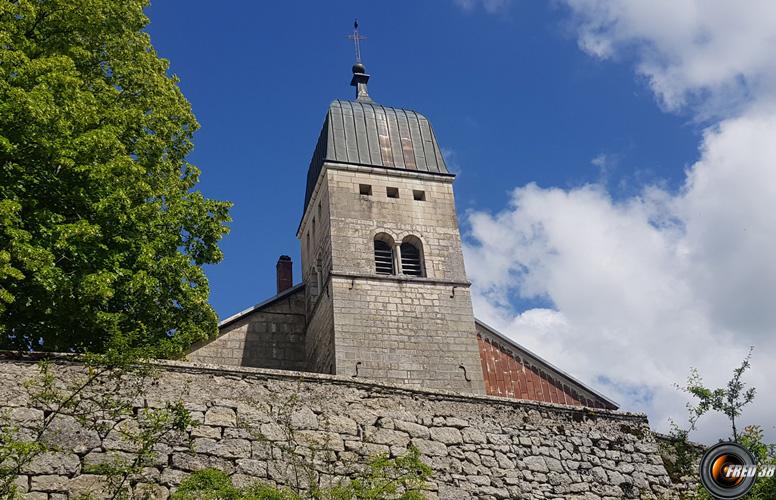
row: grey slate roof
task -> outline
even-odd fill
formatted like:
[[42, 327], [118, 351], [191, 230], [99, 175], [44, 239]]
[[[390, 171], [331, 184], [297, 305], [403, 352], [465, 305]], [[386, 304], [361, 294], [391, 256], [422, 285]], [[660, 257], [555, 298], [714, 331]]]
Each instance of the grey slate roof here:
[[324, 162], [336, 162], [386, 168], [411, 170], [435, 174], [450, 175], [428, 119], [416, 111], [382, 106], [370, 101], [335, 100], [329, 107], [308, 171], [304, 210], [306, 209]]

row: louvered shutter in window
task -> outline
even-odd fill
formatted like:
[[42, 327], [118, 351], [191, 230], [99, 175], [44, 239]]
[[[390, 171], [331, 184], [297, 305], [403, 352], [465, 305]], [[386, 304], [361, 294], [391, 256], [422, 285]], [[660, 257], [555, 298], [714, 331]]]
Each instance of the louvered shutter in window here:
[[393, 250], [389, 244], [381, 240], [374, 240], [374, 246], [375, 268], [377, 274], [383, 274], [390, 275], [394, 274], [393, 255]]
[[417, 276], [421, 276], [423, 275], [420, 252], [412, 243], [401, 243], [401, 257], [402, 273], [406, 275]]

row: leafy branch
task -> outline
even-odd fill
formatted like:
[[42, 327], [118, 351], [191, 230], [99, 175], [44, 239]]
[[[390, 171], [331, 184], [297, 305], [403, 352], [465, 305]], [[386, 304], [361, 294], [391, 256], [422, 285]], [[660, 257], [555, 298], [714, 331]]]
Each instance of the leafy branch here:
[[710, 389], [704, 386], [703, 381], [697, 369], [692, 368], [686, 386], [678, 388], [699, 400], [695, 406], [691, 402], [687, 403], [690, 427], [689, 432], [695, 429], [700, 418], [710, 411], [718, 411], [726, 415], [730, 422], [732, 429], [732, 436], [734, 441], [739, 441], [739, 437], [736, 420], [741, 414], [744, 407], [753, 401], [757, 390], [752, 387], [748, 389], [742, 378], [745, 372], [751, 367], [750, 360], [754, 348], [750, 347], [749, 351], [739, 367], [734, 370], [733, 375], [724, 388]]
[[152, 465], [156, 457], [155, 447], [161, 443], [179, 444], [189, 428], [196, 425], [182, 402], [167, 402], [163, 408], [142, 408], [135, 412], [135, 402], [144, 399], [147, 386], [159, 375], [144, 361], [115, 363], [111, 365], [99, 364], [107, 358], [95, 356], [88, 358], [84, 374], [74, 376], [75, 367], [62, 367], [63, 374], [57, 376], [52, 362], [45, 360], [38, 363], [38, 375], [24, 382], [28, 395], [30, 408], [44, 412], [40, 421], [22, 429], [13, 423], [7, 414], [0, 419], [0, 498], [12, 498], [16, 490], [14, 479], [39, 456], [49, 451], [60, 451], [58, 423], [71, 419], [85, 431], [94, 433], [102, 443], [111, 434], [123, 444], [122, 448], [133, 451], [126, 453], [114, 453], [112, 459], [85, 468], [85, 471], [106, 475], [110, 499], [126, 496], [127, 482], [135, 479], [147, 466]]

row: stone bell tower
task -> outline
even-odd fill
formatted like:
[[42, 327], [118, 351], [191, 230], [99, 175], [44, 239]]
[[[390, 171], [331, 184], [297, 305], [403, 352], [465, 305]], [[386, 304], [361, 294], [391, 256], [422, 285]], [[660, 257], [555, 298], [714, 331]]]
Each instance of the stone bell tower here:
[[358, 61], [353, 67], [351, 85], [357, 88], [355, 101], [336, 100], [330, 105], [309, 167], [303, 217], [296, 236], [301, 240], [307, 323], [305, 347], [309, 370], [421, 387], [485, 393], [468, 282], [464, 266], [453, 194], [453, 176], [447, 169], [429, 121], [418, 112], [375, 104], [368, 94], [366, 68]]

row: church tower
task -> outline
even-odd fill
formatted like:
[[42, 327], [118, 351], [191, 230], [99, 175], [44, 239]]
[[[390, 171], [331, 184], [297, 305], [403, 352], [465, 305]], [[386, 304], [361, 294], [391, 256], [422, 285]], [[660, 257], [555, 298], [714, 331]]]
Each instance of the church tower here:
[[309, 167], [303, 216], [296, 236], [300, 239], [306, 315], [305, 355], [308, 370], [400, 384], [477, 393], [485, 392], [469, 283], [466, 276], [453, 194], [454, 176], [447, 169], [429, 121], [418, 112], [376, 104], [368, 95], [366, 67], [358, 61], [353, 67], [352, 86], [356, 87], [355, 101], [337, 100], [330, 105]]
[[385, 106], [372, 101], [367, 90], [368, 74], [360, 61], [357, 26], [352, 37], [357, 46], [351, 85], [357, 88], [355, 100], [336, 100], [330, 104], [308, 170], [303, 215], [296, 232], [301, 244], [302, 283], [294, 284], [291, 258], [283, 254], [276, 263], [277, 294], [219, 322], [219, 335], [191, 347], [186, 359], [207, 364], [325, 373], [372, 382], [407, 385], [422, 389], [439, 389], [569, 405], [616, 409], [619, 405], [473, 316], [469, 282], [465, 271], [453, 192], [454, 175], [448, 171], [429, 120], [416, 111]]

